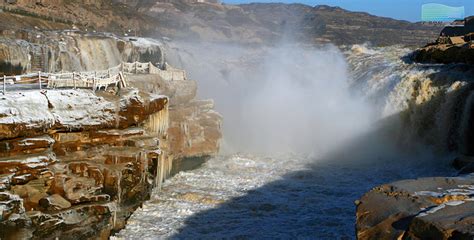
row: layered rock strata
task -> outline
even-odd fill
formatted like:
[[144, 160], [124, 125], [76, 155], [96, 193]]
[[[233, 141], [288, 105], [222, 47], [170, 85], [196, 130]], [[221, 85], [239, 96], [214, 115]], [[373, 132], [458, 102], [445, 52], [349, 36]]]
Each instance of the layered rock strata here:
[[417, 50], [414, 54], [414, 60], [418, 62], [427, 63], [445, 63], [443, 64], [452, 63], [465, 63], [470, 65], [474, 64], [474, 44], [470, 42], [463, 42], [462, 43], [452, 44], [437, 43], [428, 45], [422, 48]]
[[474, 175], [468, 175], [463, 177], [455, 177], [447, 178], [443, 177], [406, 180], [380, 186], [373, 189], [356, 202], [357, 206], [357, 239], [474, 239]]
[[158, 41], [144, 38], [130, 38], [124, 37], [120, 38], [110, 34], [87, 34], [78, 32], [26, 31], [18, 30], [16, 31], [4, 31], [0, 36], [0, 75], [19, 75], [25, 73], [36, 72], [40, 71], [45, 72], [51, 72], [68, 71], [72, 72], [102, 70], [111, 68], [116, 66], [123, 62], [132, 62], [137, 61], [148, 62], [160, 67], [164, 65], [164, 54]]
[[170, 147], [170, 151], [175, 159], [196, 158], [211, 156], [216, 154], [220, 148], [219, 142], [222, 136], [221, 130], [222, 116], [214, 110], [214, 104], [213, 100], [200, 100], [196, 99], [197, 85], [195, 81], [187, 79], [169, 81], [156, 74], [150, 74], [148, 75], [133, 75], [128, 78], [131, 85], [143, 91], [147, 91], [154, 94], [161, 94], [170, 96], [169, 110], [170, 118], [170, 123], [168, 131], [168, 138]]
[[168, 124], [168, 97], [150, 94], [131, 89], [122, 89], [118, 96], [106, 93], [95, 93], [89, 90], [63, 90], [31, 91], [20, 93], [9, 93], [0, 99], [0, 235], [1, 239], [34, 239], [55, 238], [68, 239], [107, 238], [112, 231], [120, 229], [131, 212], [150, 196], [152, 189], [160, 184], [171, 170], [172, 160], [168, 155], [169, 149], [166, 139]]

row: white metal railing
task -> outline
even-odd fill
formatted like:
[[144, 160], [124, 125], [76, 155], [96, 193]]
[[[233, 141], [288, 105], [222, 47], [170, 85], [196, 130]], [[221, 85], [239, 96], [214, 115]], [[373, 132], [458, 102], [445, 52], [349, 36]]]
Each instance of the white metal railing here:
[[167, 65], [167, 70], [162, 70], [151, 63], [143, 63], [139, 62], [129, 63], [124, 62], [116, 66], [106, 70], [82, 72], [69, 72], [49, 73], [41, 72], [11, 76], [3, 76], [2, 80], [3, 86], [2, 94], [6, 93], [7, 85], [24, 84], [38, 84], [39, 89], [42, 89], [44, 84], [48, 88], [91, 88], [94, 90], [106, 89], [107, 87], [112, 85], [124, 87], [128, 85], [124, 74], [156, 74], [165, 80], [170, 81], [186, 80], [186, 74], [184, 70], [175, 69]]
[[186, 72], [183, 70], [173, 68], [166, 63], [166, 70], [163, 70], [155, 66], [151, 63], [133, 62], [135, 63], [122, 63], [122, 71], [126, 73], [139, 74], [156, 74], [165, 80], [170, 81], [181, 81], [187, 79]]

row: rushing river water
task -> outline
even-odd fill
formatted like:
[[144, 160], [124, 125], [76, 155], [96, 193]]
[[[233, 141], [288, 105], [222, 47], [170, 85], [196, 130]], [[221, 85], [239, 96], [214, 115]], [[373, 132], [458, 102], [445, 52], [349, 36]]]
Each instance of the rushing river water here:
[[[320, 239], [355, 239], [355, 201], [372, 188], [378, 185], [402, 179], [430, 176], [447, 176], [455, 174], [448, 165], [452, 157], [446, 152], [461, 148], [464, 143], [459, 136], [468, 125], [471, 102], [463, 94], [467, 82], [465, 70], [456, 66], [420, 65], [405, 62], [403, 58], [410, 50], [396, 47], [370, 49], [365, 46], [354, 46], [342, 52], [334, 48], [312, 51], [287, 49], [269, 51], [283, 53], [283, 57], [271, 56], [270, 68], [252, 63], [248, 69], [257, 76], [236, 70], [241, 63], [225, 63], [233, 72], [220, 70], [218, 53], [204, 61], [196, 61], [195, 57], [204, 55], [189, 50], [180, 58], [185, 69], [206, 69], [204, 73], [190, 71], [193, 76], [212, 79], [202, 84], [208, 89], [218, 88], [220, 92], [207, 94], [215, 98], [227, 124], [224, 128], [227, 143], [230, 147], [243, 145], [245, 149], [257, 150], [262, 149], [267, 153], [261, 155], [241, 154], [229, 154], [213, 158], [198, 169], [180, 173], [165, 182], [164, 187], [132, 215], [125, 229], [118, 233], [116, 237], [126, 239]], [[193, 63], [209, 63], [213, 67], [193, 66]], [[224, 83], [213, 80], [212, 74], [216, 74], [216, 79], [227, 77]], [[229, 152], [247, 152], [237, 147]], [[242, 109], [240, 118], [232, 115]], [[235, 59], [253, 59], [237, 55]], [[284, 152], [296, 152], [300, 154], [289, 154]]]
[[376, 185], [400, 179], [424, 176], [445, 175], [450, 171], [446, 165], [429, 165], [425, 162], [389, 162], [392, 160], [359, 164], [344, 162], [314, 162], [310, 159], [293, 156], [285, 156], [275, 158], [236, 154], [211, 159], [200, 168], [192, 171], [180, 173], [164, 183], [162, 191], [158, 193], [131, 217], [126, 228], [116, 236], [125, 239], [296, 239], [355, 239], [355, 201], [364, 193]]

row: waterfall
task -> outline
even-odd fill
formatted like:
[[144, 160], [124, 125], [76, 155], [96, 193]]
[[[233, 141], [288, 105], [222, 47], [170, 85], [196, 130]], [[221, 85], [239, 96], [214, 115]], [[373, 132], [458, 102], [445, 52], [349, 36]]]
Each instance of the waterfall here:
[[434, 146], [435, 150], [443, 152], [460, 151], [465, 154], [471, 152], [468, 150], [473, 128], [470, 123], [473, 95], [470, 91], [473, 89], [472, 82], [474, 71], [463, 65], [416, 64], [408, 60], [410, 50], [397, 47], [372, 48], [365, 46], [358, 46], [346, 51], [347, 58], [352, 71], [352, 88], [358, 90], [377, 106], [378, 106], [381, 120], [394, 117], [400, 120], [401, 127], [398, 138], [399, 143], [410, 145], [419, 142]]
[[474, 152], [471, 148], [472, 144], [474, 141], [474, 135], [473, 131], [474, 127], [472, 122], [473, 118], [472, 119], [473, 110], [474, 92], [470, 92], [465, 102], [462, 114], [461, 122], [459, 131], [460, 135], [461, 143], [460, 149], [463, 154], [472, 155], [474, 154]]
[[118, 65], [123, 61], [136, 61], [151, 62], [158, 65], [163, 64], [164, 56], [161, 47], [160, 42], [139, 38], [133, 42], [125, 38], [109, 36], [92, 36], [69, 33], [44, 32], [45, 35], [33, 42], [8, 38], [0, 40], [0, 73], [9, 75], [26, 73], [38, 71], [50, 72], [69, 71], [91, 71], [107, 69]]

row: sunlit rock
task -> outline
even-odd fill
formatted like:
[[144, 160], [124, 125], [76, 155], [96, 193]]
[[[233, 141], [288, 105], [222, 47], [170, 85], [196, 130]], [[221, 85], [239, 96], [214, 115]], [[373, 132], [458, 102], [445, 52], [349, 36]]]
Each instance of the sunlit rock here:
[[446, 239], [469, 239], [474, 237], [474, 210], [473, 206], [474, 186], [474, 179], [471, 174], [464, 177], [442, 178], [425, 178], [414, 180], [406, 180], [380, 186], [365, 194], [357, 203], [357, 215], [356, 226], [358, 239], [423, 239], [427, 238]]

